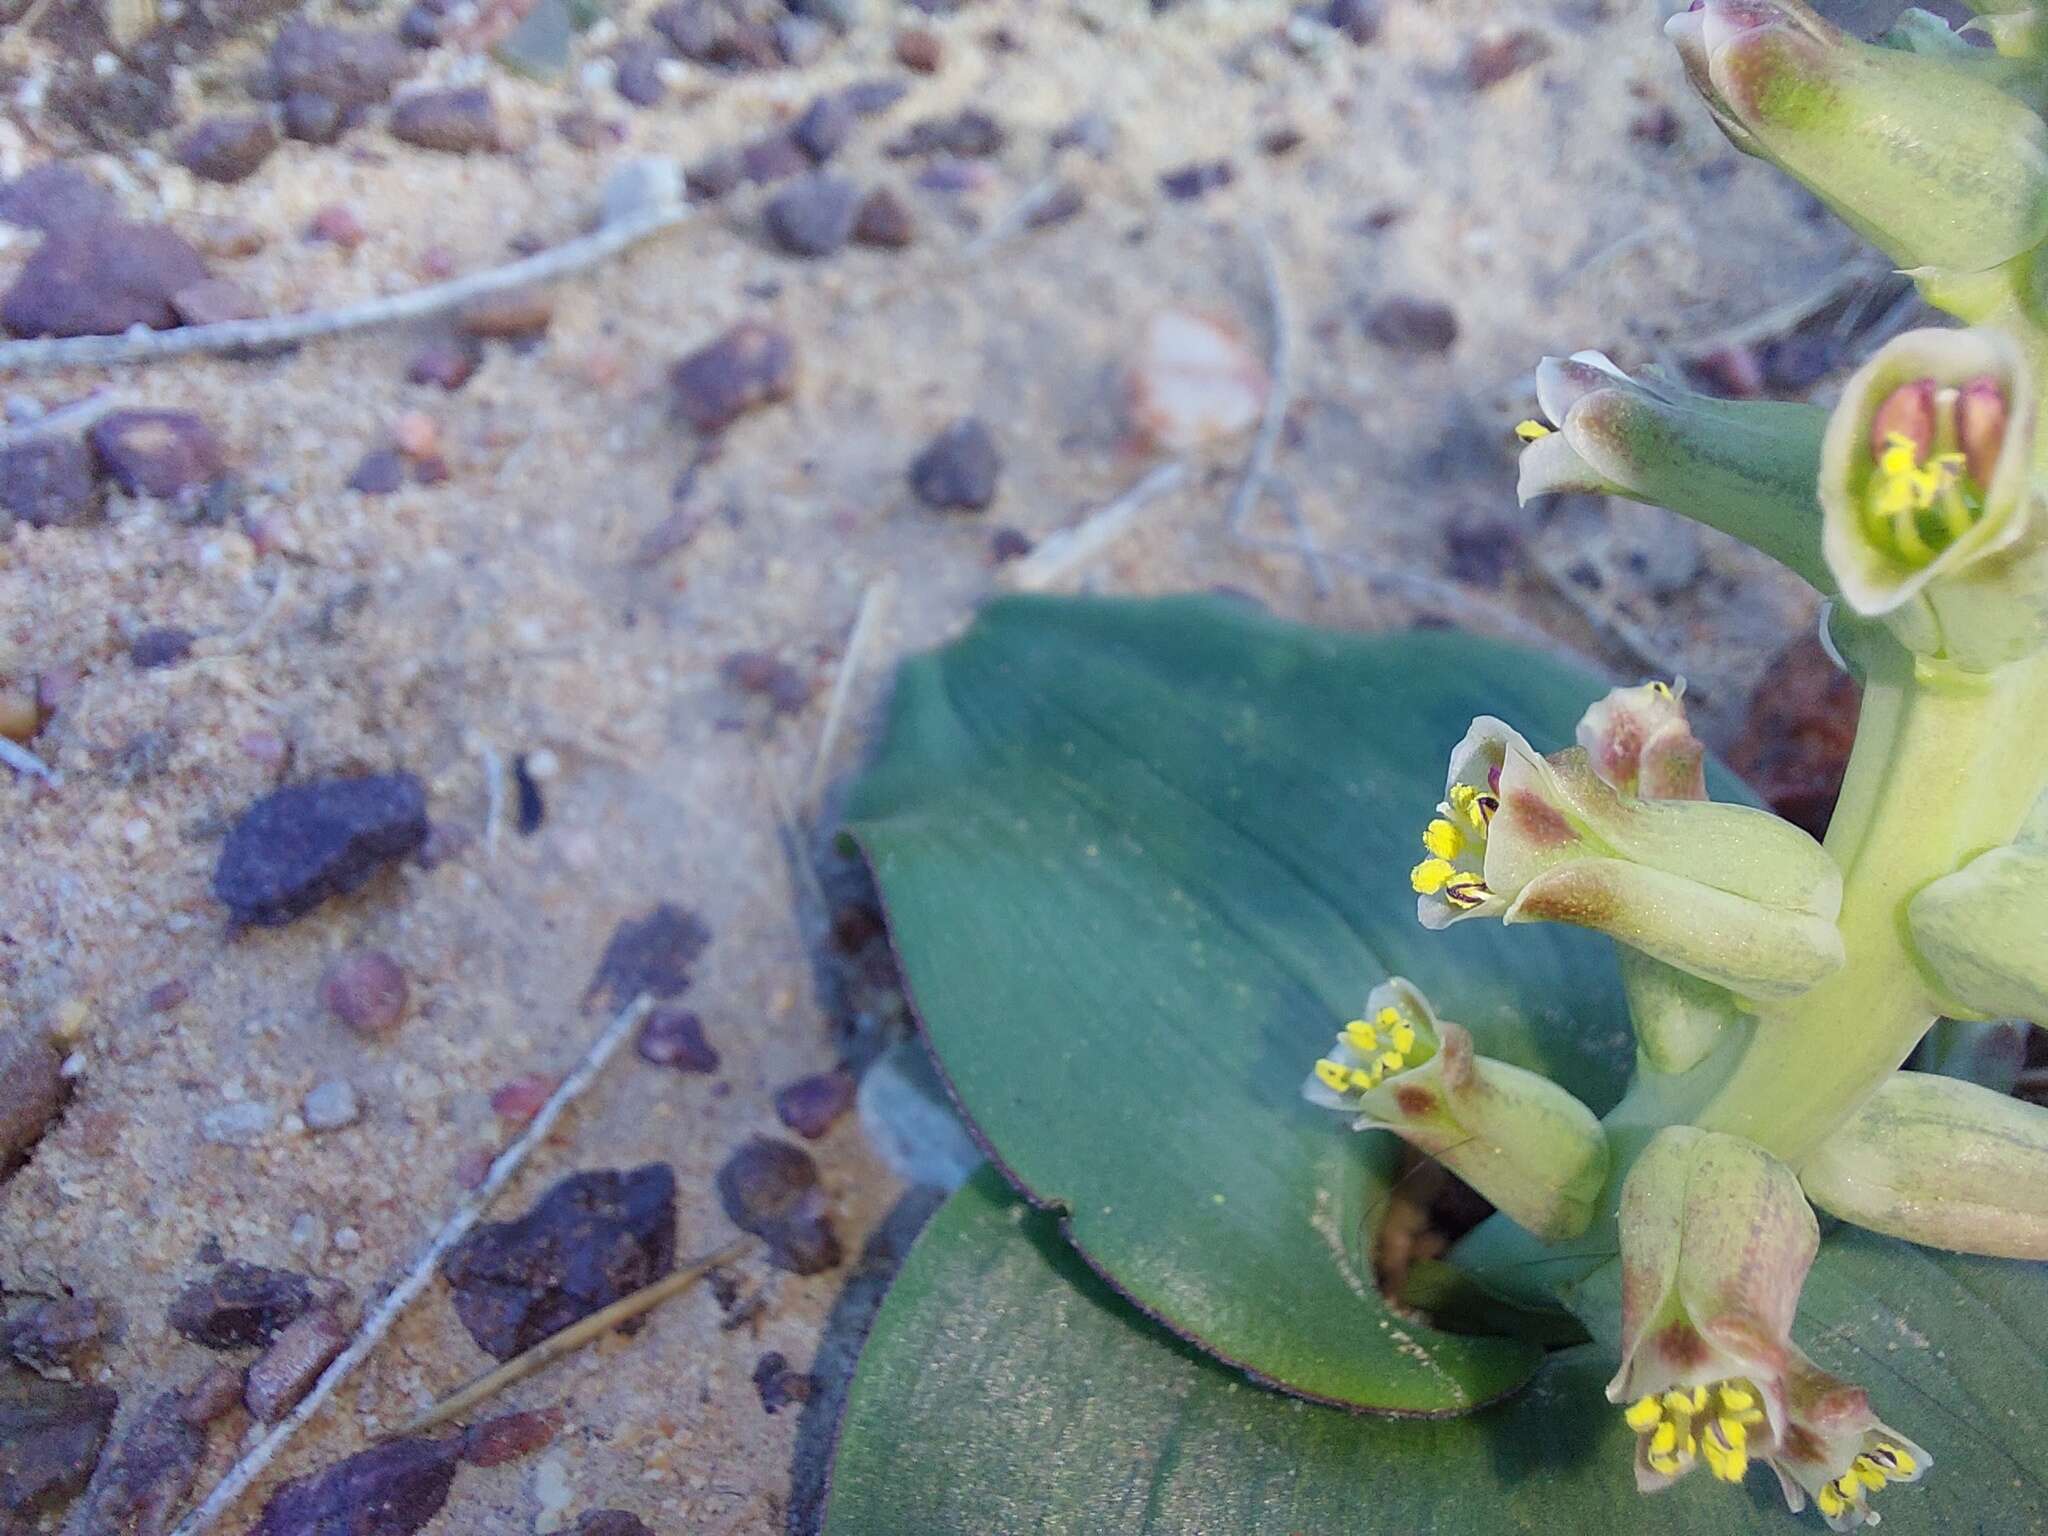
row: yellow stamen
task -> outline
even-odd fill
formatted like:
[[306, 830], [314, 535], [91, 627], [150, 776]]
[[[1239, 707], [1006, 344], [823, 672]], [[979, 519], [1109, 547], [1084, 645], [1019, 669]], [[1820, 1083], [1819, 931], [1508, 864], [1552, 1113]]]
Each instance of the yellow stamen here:
[[1390, 1051], [1381, 1055], [1376, 1065], [1381, 1072], [1400, 1071], [1405, 1061], [1403, 1054], [1397, 1051]]
[[1886, 1442], [1882, 1442], [1871, 1449], [1870, 1456], [1881, 1467], [1895, 1477], [1908, 1480], [1918, 1472], [1917, 1460], [1902, 1447]]
[[1426, 828], [1422, 840], [1427, 851], [1436, 857], [1448, 860], [1453, 859], [1462, 851], [1466, 843], [1465, 834], [1451, 821], [1439, 818], [1431, 821]]
[[1379, 1039], [1377, 1030], [1371, 1025], [1362, 1020], [1354, 1020], [1343, 1026], [1342, 1037], [1345, 1042], [1363, 1054], [1378, 1049]]
[[1339, 1063], [1326, 1058], [1317, 1060], [1314, 1069], [1317, 1079], [1333, 1092], [1344, 1093], [1350, 1086], [1350, 1071]]
[[1431, 895], [1443, 893], [1459, 872], [1447, 859], [1432, 857], [1416, 865], [1411, 872], [1411, 886], [1418, 894]]
[[1525, 419], [1516, 425], [1514, 430], [1517, 438], [1524, 442], [1534, 442], [1550, 435], [1553, 429], [1544, 423], [1534, 419]]
[[1822, 1485], [1816, 1495], [1816, 1504], [1822, 1515], [1831, 1518], [1840, 1515], [1846, 1508], [1849, 1501], [1842, 1496], [1833, 1483]]
[[1382, 1008], [1375, 1017], [1379, 1027], [1391, 1030], [1402, 1023], [1402, 1016], [1398, 1010], [1390, 1005]]
[[1413, 1049], [1417, 1038], [1415, 1029], [1409, 1024], [1403, 1022], [1396, 1025], [1391, 1032], [1391, 1043], [1394, 1049], [1404, 1055]]
[[1446, 881], [1443, 893], [1453, 905], [1469, 910], [1482, 904], [1489, 893], [1481, 876], [1475, 873], [1456, 873]]
[[1639, 1433], [1647, 1432], [1662, 1421], [1662, 1408], [1657, 1398], [1653, 1395], [1640, 1398], [1630, 1405], [1623, 1416], [1629, 1428]]

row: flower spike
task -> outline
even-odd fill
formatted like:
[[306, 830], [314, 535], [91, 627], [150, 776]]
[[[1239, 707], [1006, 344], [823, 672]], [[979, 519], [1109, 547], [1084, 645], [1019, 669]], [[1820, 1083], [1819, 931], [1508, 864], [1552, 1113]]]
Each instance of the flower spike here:
[[1315, 1104], [1352, 1114], [1354, 1130], [1386, 1129], [1435, 1158], [1527, 1230], [1550, 1239], [1575, 1236], [1588, 1225], [1609, 1165], [1605, 1136], [1592, 1112], [1560, 1086], [1508, 1063], [1475, 1054], [1470, 1034], [1459, 1024], [1439, 1018], [1423, 993], [1402, 978], [1393, 978], [1373, 990], [1363, 1016], [1346, 1024], [1303, 1086], [1304, 1096]]
[[1826, 853], [1803, 832], [1759, 810], [1705, 801], [1649, 800], [1620, 794], [1596, 774], [1583, 748], [1540, 757], [1522, 736], [1497, 719], [1481, 716], [1452, 754], [1445, 797], [1421, 834], [1423, 857], [1409, 873], [1423, 925], [1439, 929], [1472, 917], [1497, 916], [1506, 922], [1561, 921], [1596, 929], [1700, 979], [1756, 999], [1796, 995], [1841, 964], [1841, 941], [1833, 923], [1840, 901], [1840, 873]]

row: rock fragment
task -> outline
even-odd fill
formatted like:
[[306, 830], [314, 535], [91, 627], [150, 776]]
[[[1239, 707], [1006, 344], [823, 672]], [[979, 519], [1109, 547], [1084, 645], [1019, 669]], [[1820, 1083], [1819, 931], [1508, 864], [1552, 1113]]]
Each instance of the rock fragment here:
[[671, 371], [670, 382], [677, 413], [700, 433], [711, 434], [722, 431], [750, 410], [789, 399], [796, 389], [795, 347], [786, 332], [759, 322], [741, 322], [712, 343], [680, 360]]
[[0, 449], [0, 511], [32, 527], [79, 527], [98, 521], [104, 514], [104, 499], [92, 453], [81, 439], [46, 434]]
[[216, 434], [203, 419], [187, 411], [138, 409], [112, 412], [90, 427], [87, 437], [100, 468], [125, 494], [168, 499], [188, 490], [195, 491], [217, 480], [226, 471], [226, 457]]
[[250, 1536], [411, 1536], [435, 1517], [446, 1503], [458, 1466], [458, 1439], [412, 1437], [384, 1443], [345, 1459], [326, 1470], [285, 1483], [272, 1495]]
[[213, 891], [237, 924], [275, 926], [290, 922], [330, 897], [355, 891], [383, 866], [418, 849], [428, 834], [425, 789], [413, 774], [397, 774], [322, 780], [282, 787], [253, 804], [229, 833], [214, 871]]
[[0, 302], [0, 324], [15, 335], [60, 337], [119, 334], [137, 326], [166, 330], [180, 323], [172, 301], [175, 294], [209, 276], [202, 256], [168, 227], [109, 220], [88, 224], [64, 224], [49, 233], [30, 255]]
[[181, 138], [173, 154], [180, 164], [202, 179], [224, 184], [240, 182], [258, 170], [278, 146], [278, 136], [268, 117], [258, 114], [206, 119]]
[[984, 511], [994, 500], [1002, 460], [987, 425], [977, 417], [965, 417], [949, 425], [912, 461], [908, 476], [912, 490], [926, 506], [943, 511]]
[[171, 1327], [185, 1337], [210, 1349], [227, 1350], [266, 1344], [309, 1310], [315, 1299], [314, 1282], [306, 1275], [233, 1260], [220, 1266], [212, 1275], [187, 1285], [173, 1301], [166, 1316]]
[[0, 1033], [0, 1178], [18, 1168], [54, 1122], [68, 1097], [68, 1085], [61, 1071], [62, 1058], [53, 1045], [27, 1028], [17, 1026]]
[[55, 1512], [85, 1488], [99, 1460], [118, 1405], [116, 1393], [103, 1387], [51, 1381], [29, 1371], [8, 1365], [0, 1368], [0, 1515], [28, 1520]]
[[720, 1169], [716, 1181], [722, 1207], [735, 1225], [767, 1243], [771, 1264], [800, 1275], [815, 1274], [838, 1266], [844, 1254], [827, 1209], [815, 1161], [805, 1151], [790, 1143], [758, 1136], [742, 1144]]

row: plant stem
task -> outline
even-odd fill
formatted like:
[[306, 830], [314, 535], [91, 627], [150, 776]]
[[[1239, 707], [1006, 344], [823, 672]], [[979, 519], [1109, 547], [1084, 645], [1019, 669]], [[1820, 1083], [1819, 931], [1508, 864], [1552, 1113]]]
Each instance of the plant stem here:
[[1912, 952], [1904, 906], [1916, 891], [1982, 852], [2010, 841], [2048, 781], [2048, 657], [2033, 657], [1983, 677], [1915, 667], [1913, 658], [1894, 646], [1873, 667], [1866, 684], [1864, 712], [1843, 793], [1825, 844], [1845, 872], [1840, 926], [1848, 959], [1843, 968], [1792, 1002], [1764, 1009], [1750, 1047], [1694, 1122], [1704, 1128], [1742, 1135], [1797, 1167], [1903, 1062], [1945, 1006]]

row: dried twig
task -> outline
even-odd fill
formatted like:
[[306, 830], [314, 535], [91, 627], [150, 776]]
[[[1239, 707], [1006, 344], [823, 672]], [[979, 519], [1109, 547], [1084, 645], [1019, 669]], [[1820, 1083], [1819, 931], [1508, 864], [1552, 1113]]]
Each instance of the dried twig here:
[[225, 1513], [263, 1472], [303, 1425], [312, 1418], [341, 1384], [375, 1349], [406, 1309], [427, 1287], [444, 1257], [470, 1232], [491, 1204], [553, 1128], [563, 1113], [590, 1085], [652, 1007], [652, 998], [643, 993], [616, 1014], [534, 1117], [524, 1132], [494, 1161], [481, 1184], [464, 1199], [408, 1271], [365, 1318], [349, 1346], [327, 1367], [306, 1397], [246, 1452], [174, 1531], [172, 1536], [197, 1536]]
[[873, 583], [865, 590], [840, 663], [806, 785], [805, 802], [815, 809], [837, 742], [851, 691], [863, 665], [872, 636], [894, 592], [894, 577], [889, 575]]
[[1048, 206], [1066, 183], [1057, 174], [1046, 176], [1032, 185], [993, 222], [984, 233], [964, 247], [963, 255], [970, 260], [978, 259], [1025, 228], [1040, 210]]
[[1031, 553], [1009, 567], [1008, 585], [1019, 591], [1041, 591], [1095, 558], [1101, 551], [1123, 535], [1146, 504], [1179, 486], [1189, 472], [1185, 461], [1172, 460], [1159, 465], [1114, 500], [1084, 517], [1080, 522], [1048, 535]]
[[509, 1361], [481, 1375], [401, 1428], [393, 1437], [422, 1433], [459, 1416], [599, 1337], [630, 1322], [696, 1283], [711, 1271], [740, 1258], [755, 1244], [753, 1238], [741, 1238], [712, 1254], [692, 1262], [559, 1331]]
[[486, 853], [494, 855], [504, 817], [506, 773], [503, 757], [490, 741], [479, 739], [477, 749], [481, 761], [487, 798], [484, 816], [483, 839]]
[[[1297, 497], [1274, 473], [1272, 465], [1293, 395], [1293, 348], [1291, 309], [1271, 239], [1261, 233], [1256, 239], [1272, 334], [1268, 366], [1269, 386], [1264, 410], [1240, 480], [1227, 510], [1226, 529], [1233, 540], [1256, 547], [1281, 550], [1299, 555], [1307, 567], [1316, 596], [1325, 596], [1331, 591], [1327, 565], [1308, 528]], [[1273, 541], [1251, 536], [1243, 526], [1263, 495], [1270, 493], [1279, 497], [1297, 537], [1291, 541]]]
[[114, 408], [115, 401], [105, 390], [96, 392], [48, 412], [35, 420], [23, 423], [0, 433], [0, 448], [10, 448], [45, 436], [82, 432]]
[[47, 782], [56, 782], [56, 775], [38, 756], [6, 737], [0, 735], [0, 762], [22, 774], [39, 778]]
[[552, 281], [596, 264], [689, 218], [692, 208], [678, 198], [659, 195], [608, 218], [592, 232], [530, 257], [439, 284], [325, 311], [155, 331], [133, 330], [123, 335], [32, 339], [0, 343], [0, 373], [85, 365], [159, 361], [195, 353], [262, 352], [351, 331], [439, 314], [487, 295]]

